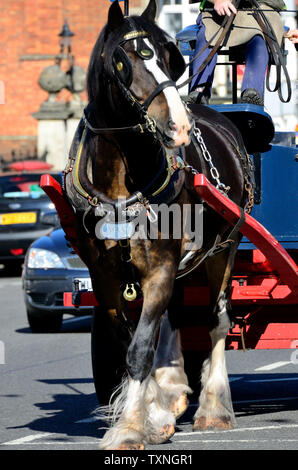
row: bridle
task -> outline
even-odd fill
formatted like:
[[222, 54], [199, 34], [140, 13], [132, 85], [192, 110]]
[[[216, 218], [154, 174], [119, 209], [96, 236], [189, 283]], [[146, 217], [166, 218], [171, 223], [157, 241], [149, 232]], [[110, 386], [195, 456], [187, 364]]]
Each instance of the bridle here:
[[[136, 110], [141, 122], [135, 125], [118, 127], [114, 127], [96, 128], [91, 125], [84, 113], [83, 119], [89, 130], [96, 134], [108, 133], [131, 132], [141, 133], [148, 131], [155, 135], [159, 132], [154, 119], [148, 116], [148, 109], [153, 100], [167, 87], [173, 87], [177, 88], [176, 83], [173, 79], [166, 80], [156, 86], [147, 99], [141, 104], [129, 88], [131, 81], [124, 78], [123, 70], [131, 68], [130, 61], [123, 48], [124, 44], [128, 41], [137, 40], [137, 54], [143, 60], [147, 60], [151, 58], [153, 53], [144, 42], [143, 39], [149, 37], [149, 34], [142, 30], [134, 29], [125, 34], [117, 46], [113, 55], [114, 74], [113, 79], [125, 100]], [[111, 106], [115, 109], [110, 88], [111, 82], [110, 77], [107, 78], [106, 83], [108, 90], [108, 94]], [[185, 66], [184, 60], [176, 46], [172, 43], [181, 64], [181, 57], [183, 62], [183, 70], [180, 71], [177, 79], [183, 74]], [[131, 25], [132, 19], [127, 18]], [[171, 44], [168, 41], [167, 45]]]
[[[102, 216], [104, 212], [103, 205], [108, 205], [113, 208], [115, 213], [124, 213], [128, 207], [138, 203], [144, 204], [147, 199], [148, 193], [143, 194], [142, 190], [135, 192], [128, 197], [114, 200], [108, 197], [103, 193], [96, 190], [90, 182], [84, 170], [87, 156], [84, 154], [83, 150], [88, 132], [98, 135], [109, 134], [129, 133], [130, 132], [142, 134], [146, 132], [151, 133], [154, 139], [157, 139], [157, 133], [161, 133], [156, 124], [155, 120], [148, 115], [148, 109], [153, 100], [166, 88], [171, 86], [176, 88], [176, 82], [172, 79], [166, 80], [156, 86], [148, 98], [142, 104], [138, 101], [129, 88], [130, 83], [126, 80], [123, 72], [131, 67], [130, 61], [123, 48], [124, 43], [131, 40], [136, 40], [137, 44], [137, 53], [144, 60], [149, 59], [154, 54], [148, 47], [144, 48], [144, 38], [148, 38], [149, 34], [145, 31], [131, 28], [132, 22], [131, 18], [128, 18], [130, 26], [130, 31], [124, 35], [116, 48], [113, 58], [114, 73], [112, 79], [120, 91], [126, 102], [135, 110], [140, 122], [130, 126], [97, 128], [92, 125], [85, 109], [82, 118], [82, 123], [84, 127], [76, 156], [72, 166], [73, 182], [75, 188], [79, 194], [87, 200], [91, 208], [97, 208], [97, 214]], [[165, 148], [161, 145], [164, 154], [163, 163], [165, 167], [165, 180], [155, 192], [156, 194], [168, 184], [170, 171], [170, 160]], [[108, 82], [109, 88], [108, 96], [112, 106], [116, 107], [112, 100], [111, 85], [111, 77]], [[173, 51], [180, 53], [174, 44], [175, 49]], [[183, 74], [184, 68], [179, 74]], [[183, 63], [184, 65], [184, 60], [181, 55]]]

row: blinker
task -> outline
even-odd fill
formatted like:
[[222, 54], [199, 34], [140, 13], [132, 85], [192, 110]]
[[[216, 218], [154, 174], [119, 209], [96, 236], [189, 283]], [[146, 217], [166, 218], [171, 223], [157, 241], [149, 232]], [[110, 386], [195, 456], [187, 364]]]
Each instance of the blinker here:
[[144, 60], [148, 60], [152, 58], [154, 55], [154, 51], [150, 48], [148, 46], [144, 40], [143, 38], [138, 38], [137, 41], [137, 46], [136, 51], [139, 57]]
[[131, 63], [123, 48], [120, 46], [118, 46], [115, 51], [113, 57], [114, 68], [116, 73], [118, 77], [125, 86], [128, 87], [131, 85], [132, 79], [132, 68]]
[[145, 50], [141, 50], [140, 53], [142, 56], [146, 58], [152, 55], [152, 51], [151, 51], [148, 49], [143, 49]]

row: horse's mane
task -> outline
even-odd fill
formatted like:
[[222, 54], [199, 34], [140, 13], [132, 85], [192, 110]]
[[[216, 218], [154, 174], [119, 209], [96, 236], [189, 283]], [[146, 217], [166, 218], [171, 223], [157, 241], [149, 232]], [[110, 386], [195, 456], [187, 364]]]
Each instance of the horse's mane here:
[[[149, 21], [145, 18], [141, 16], [132, 16], [124, 20], [121, 26], [111, 32], [107, 24], [102, 30], [94, 46], [90, 60], [87, 75], [87, 90], [89, 102], [98, 103], [102, 94], [105, 94], [106, 91], [102, 85], [102, 81], [104, 70], [111, 77], [113, 73], [113, 64], [112, 60], [115, 49], [123, 40], [124, 34], [131, 30], [133, 24], [137, 30], [146, 30], [154, 43], [158, 51], [158, 55], [162, 53], [163, 45], [170, 40], [170, 37], [160, 28], [156, 24]], [[102, 53], [106, 54], [103, 61]]]

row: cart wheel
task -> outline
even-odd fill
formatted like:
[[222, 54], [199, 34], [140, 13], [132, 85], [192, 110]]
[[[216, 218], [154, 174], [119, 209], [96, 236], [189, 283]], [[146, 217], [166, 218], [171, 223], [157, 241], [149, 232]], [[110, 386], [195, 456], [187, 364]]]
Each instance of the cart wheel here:
[[62, 323], [63, 314], [55, 314], [45, 315], [41, 313], [41, 315], [32, 314], [28, 309], [27, 311], [27, 317], [29, 325], [33, 333], [56, 333], [60, 331]]
[[93, 374], [95, 388], [98, 400], [100, 405], [104, 405], [108, 404], [112, 393], [122, 380], [126, 369], [126, 355], [128, 346], [130, 339], [128, 332], [123, 327], [118, 320], [112, 319], [108, 313], [95, 306], [94, 310], [91, 331], [91, 350]]

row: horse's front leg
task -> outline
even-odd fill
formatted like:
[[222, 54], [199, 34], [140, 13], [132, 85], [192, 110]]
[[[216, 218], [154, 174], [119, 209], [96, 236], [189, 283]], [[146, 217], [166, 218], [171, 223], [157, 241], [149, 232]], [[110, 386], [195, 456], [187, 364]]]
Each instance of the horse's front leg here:
[[162, 313], [165, 311], [171, 295], [173, 286], [173, 270], [165, 269], [161, 272], [157, 273], [144, 283], [143, 290], [143, 306], [140, 319], [127, 353], [127, 364], [128, 378], [114, 404], [114, 414], [116, 418], [120, 415], [119, 419], [108, 431], [102, 440], [100, 447], [104, 449], [122, 450], [143, 449], [146, 443], [160, 443], [168, 439], [175, 432], [175, 418], [167, 407], [167, 403], [162, 391], [151, 374], [154, 358], [156, 338]]

